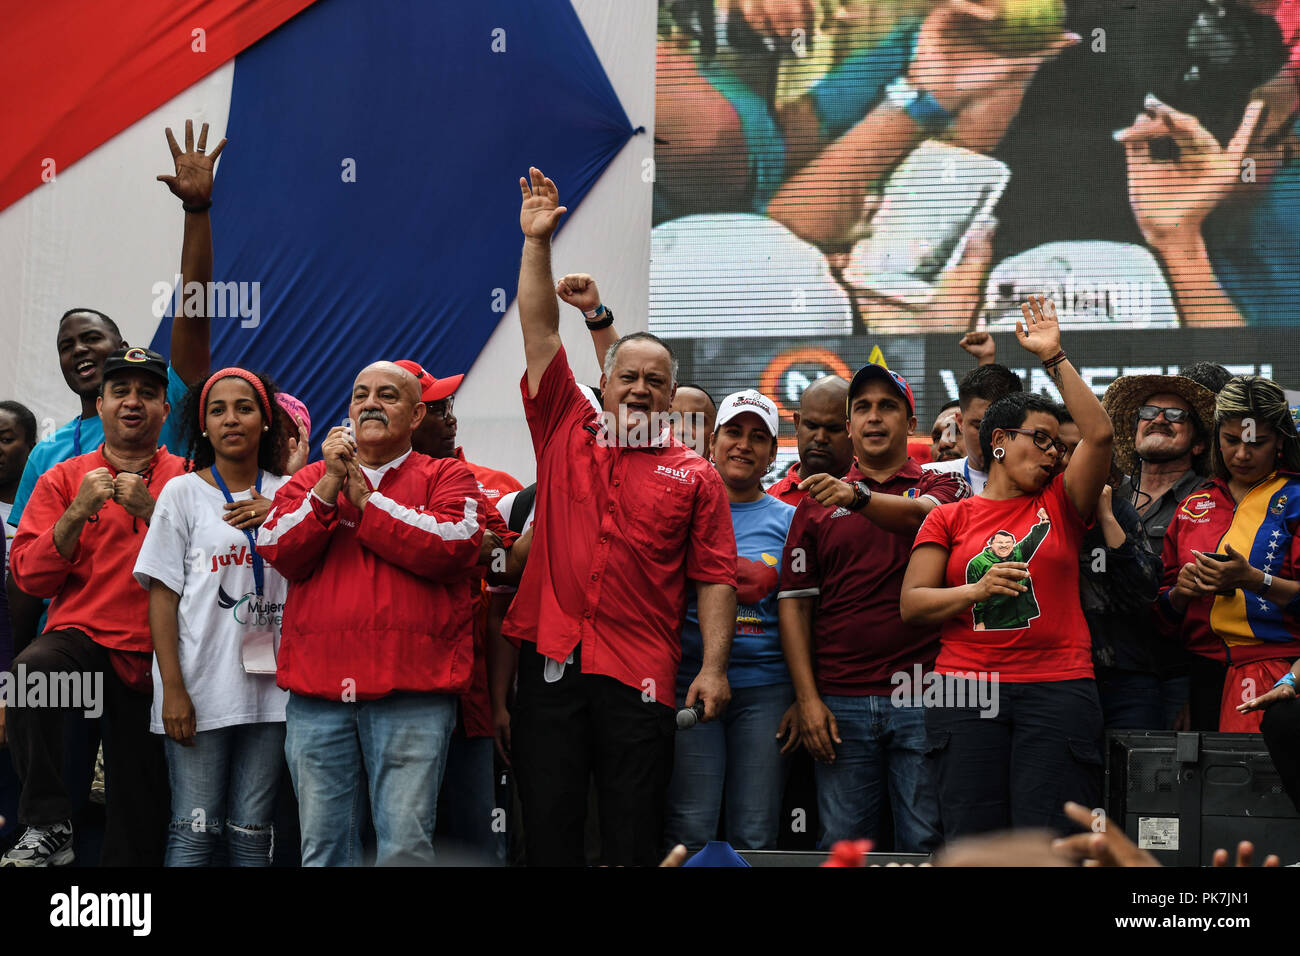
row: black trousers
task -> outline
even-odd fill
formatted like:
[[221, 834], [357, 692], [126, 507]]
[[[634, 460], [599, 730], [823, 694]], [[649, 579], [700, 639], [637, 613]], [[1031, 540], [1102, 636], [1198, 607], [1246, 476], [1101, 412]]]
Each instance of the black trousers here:
[[1300, 697], [1272, 704], [1265, 710], [1261, 724], [1261, 731], [1275, 766], [1290, 797], [1298, 810], [1300, 810]]
[[520, 648], [515, 707], [511, 719], [512, 758], [522, 806], [526, 861], [529, 866], [585, 866], [584, 840], [589, 780], [594, 776], [597, 792], [603, 864], [611, 866], [656, 866], [661, 858], [664, 812], [674, 753], [675, 712], [664, 703], [643, 701], [640, 690], [603, 676], [580, 673], [580, 647], [558, 681], [549, 684], [544, 677], [545, 659], [531, 642], [522, 641]]
[[1093, 809], [1101, 806], [1103, 766], [1102, 754], [1103, 720], [1095, 681], [1083, 679], [1029, 684], [1002, 682], [996, 686], [998, 708], [996, 716], [984, 717], [973, 707], [934, 707], [926, 709], [927, 757], [935, 761], [941, 816], [946, 839], [1015, 827], [1049, 828], [1064, 834], [1078, 830], [1064, 814], [1062, 805], [1069, 800]]
[[[101, 866], [162, 866], [170, 811], [170, 789], [161, 737], [149, 733], [151, 695], [133, 692], [115, 675], [107, 650], [89, 639], [84, 633], [72, 629], [42, 634], [14, 659], [13, 672], [29, 681], [35, 673], [89, 675], [91, 687], [102, 686], [101, 731], [104, 751], [106, 822]], [[23, 825], [49, 825], [71, 818], [74, 804], [63, 778], [64, 754], [64, 721], [70, 710], [47, 706], [12, 707], [6, 716], [14, 767], [23, 785], [17, 815]]]

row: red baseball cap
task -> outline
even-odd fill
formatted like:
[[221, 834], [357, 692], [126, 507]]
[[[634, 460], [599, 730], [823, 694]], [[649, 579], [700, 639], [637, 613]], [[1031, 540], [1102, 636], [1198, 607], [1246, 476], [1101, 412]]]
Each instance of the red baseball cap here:
[[451, 395], [458, 387], [464, 378], [463, 374], [451, 376], [441, 379], [437, 379], [428, 372], [418, 363], [412, 360], [399, 360], [394, 363], [413, 374], [419, 382], [421, 389], [421, 402], [427, 402], [438, 401]]

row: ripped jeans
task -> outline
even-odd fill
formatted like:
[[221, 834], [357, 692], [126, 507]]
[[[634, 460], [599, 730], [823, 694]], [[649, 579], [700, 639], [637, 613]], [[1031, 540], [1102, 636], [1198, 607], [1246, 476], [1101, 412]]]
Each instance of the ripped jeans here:
[[273, 844], [272, 822], [284, 751], [285, 723], [263, 722], [232, 726], [196, 733], [194, 746], [184, 746], [169, 737], [164, 738], [171, 790], [171, 817], [165, 853], [165, 866], [210, 866], [219, 839], [227, 842], [229, 866], [270, 866]]

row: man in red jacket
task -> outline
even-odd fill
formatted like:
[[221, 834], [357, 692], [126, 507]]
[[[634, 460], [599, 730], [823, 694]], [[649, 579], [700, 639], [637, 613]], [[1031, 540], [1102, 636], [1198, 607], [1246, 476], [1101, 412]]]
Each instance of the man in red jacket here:
[[278, 493], [258, 537], [258, 552], [289, 580], [278, 665], [278, 685], [288, 690], [286, 753], [299, 803], [303, 865], [358, 865], [361, 861], [361, 809], [368, 794], [380, 865], [430, 862], [438, 794], [456, 714], [457, 696], [470, 685], [473, 663], [472, 602], [485, 526], [476, 482], [464, 464], [453, 459], [434, 460], [412, 450], [411, 436], [426, 415], [415, 376], [389, 361], [363, 368], [354, 385], [349, 413], [356, 427], [333, 427], [322, 446], [324, 460], [304, 467]]
[[[474, 665], [471, 685], [459, 698], [459, 719], [450, 744], [439, 803], [439, 850], [448, 845], [465, 860], [504, 865], [507, 847], [503, 820], [498, 819], [494, 782], [494, 706], [489, 685], [489, 656], [497, 652], [500, 641], [487, 642], [488, 582], [474, 591]], [[412, 436], [413, 449], [434, 459], [454, 458], [464, 463], [476, 478], [485, 525], [500, 539], [504, 550], [493, 558], [492, 567], [505, 571], [504, 551], [517, 538], [495, 508], [503, 495], [521, 490], [523, 486], [509, 474], [467, 461], [462, 447], [456, 444], [457, 421], [453, 413], [453, 394], [465, 376], [459, 374], [438, 379], [413, 360], [399, 360], [396, 364], [410, 371], [418, 380], [427, 414]], [[503, 585], [510, 593], [515, 588]]]
[[[169, 815], [169, 785], [161, 739], [149, 734], [151, 638], [147, 594], [133, 583], [132, 570], [159, 492], [167, 481], [185, 472], [185, 460], [156, 446], [167, 413], [168, 366], [162, 355], [139, 347], [115, 351], [104, 361], [98, 409], [105, 440], [96, 450], [54, 465], [39, 478], [23, 512], [11, 554], [11, 576], [24, 593], [51, 600], [45, 632], [15, 658], [13, 670], [28, 687], [38, 676], [54, 687], [87, 686], [103, 689], [107, 821], [101, 863], [106, 866], [161, 865]], [[9, 711], [8, 728], [15, 768], [23, 784], [18, 818], [28, 829], [0, 865], [28, 867], [66, 864], [73, 859], [70, 802], [62, 776], [64, 714], [75, 706], [93, 716], [96, 701], [20, 701]]]

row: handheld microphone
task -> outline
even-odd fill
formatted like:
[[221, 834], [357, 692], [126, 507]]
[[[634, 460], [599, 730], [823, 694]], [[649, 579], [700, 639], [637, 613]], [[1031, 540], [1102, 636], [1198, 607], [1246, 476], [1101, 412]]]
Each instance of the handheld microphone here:
[[677, 712], [676, 719], [677, 726], [679, 730], [684, 730], [692, 728], [703, 718], [705, 711], [705, 706], [703, 702], [698, 700], [695, 704], [688, 708], [681, 709]]

